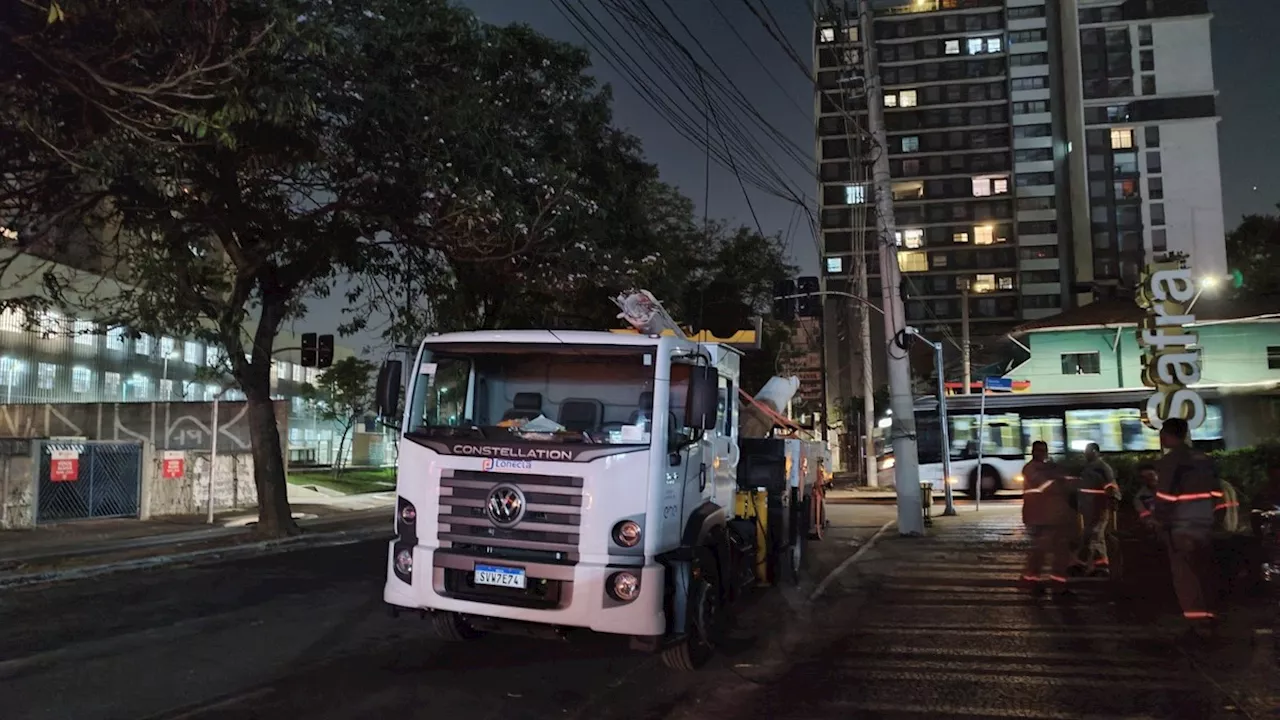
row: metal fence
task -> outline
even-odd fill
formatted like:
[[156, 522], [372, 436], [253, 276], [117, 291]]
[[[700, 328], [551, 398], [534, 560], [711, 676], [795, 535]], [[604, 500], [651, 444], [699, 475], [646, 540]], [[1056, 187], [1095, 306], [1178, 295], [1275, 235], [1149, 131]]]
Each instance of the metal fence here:
[[129, 442], [91, 441], [70, 443], [41, 440], [36, 519], [38, 523], [83, 519], [137, 517], [139, 513], [142, 467], [142, 444]]

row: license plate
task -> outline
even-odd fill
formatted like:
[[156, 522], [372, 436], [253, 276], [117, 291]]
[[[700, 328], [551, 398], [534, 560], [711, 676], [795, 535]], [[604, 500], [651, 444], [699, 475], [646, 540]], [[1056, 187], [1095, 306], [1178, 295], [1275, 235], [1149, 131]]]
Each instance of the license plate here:
[[524, 570], [486, 565], [476, 565], [474, 574], [476, 584], [481, 585], [522, 589], [526, 589], [526, 576]]

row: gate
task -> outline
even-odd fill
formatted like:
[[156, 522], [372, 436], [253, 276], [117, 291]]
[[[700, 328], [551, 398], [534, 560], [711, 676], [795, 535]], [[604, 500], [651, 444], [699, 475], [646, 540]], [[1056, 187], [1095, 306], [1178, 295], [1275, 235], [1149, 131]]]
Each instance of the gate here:
[[140, 443], [100, 441], [70, 442], [41, 441], [37, 504], [37, 523], [68, 520], [129, 517], [138, 517], [141, 485], [142, 447]]

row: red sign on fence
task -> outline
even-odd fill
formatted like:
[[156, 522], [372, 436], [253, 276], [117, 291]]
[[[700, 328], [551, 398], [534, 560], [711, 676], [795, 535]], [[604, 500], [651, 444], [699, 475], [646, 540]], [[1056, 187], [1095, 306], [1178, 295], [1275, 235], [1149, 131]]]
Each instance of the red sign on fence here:
[[50, 467], [50, 480], [54, 482], [73, 482], [78, 480], [79, 460], [79, 452], [75, 450], [53, 450], [51, 454]]
[[185, 451], [165, 451], [163, 455], [162, 473], [162, 477], [166, 479], [176, 479], [184, 477], [185, 473]]

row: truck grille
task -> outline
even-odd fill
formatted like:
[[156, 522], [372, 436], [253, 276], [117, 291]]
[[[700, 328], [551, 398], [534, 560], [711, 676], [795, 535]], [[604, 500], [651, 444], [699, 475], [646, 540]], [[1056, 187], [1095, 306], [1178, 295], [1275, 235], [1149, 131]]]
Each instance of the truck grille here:
[[[582, 500], [583, 478], [446, 469], [442, 471], [439, 521], [439, 538], [442, 548], [483, 557], [571, 564], [577, 562]], [[490, 492], [499, 484], [515, 485], [525, 495], [526, 507], [524, 518], [515, 527], [499, 528], [490, 521], [486, 508]]]

